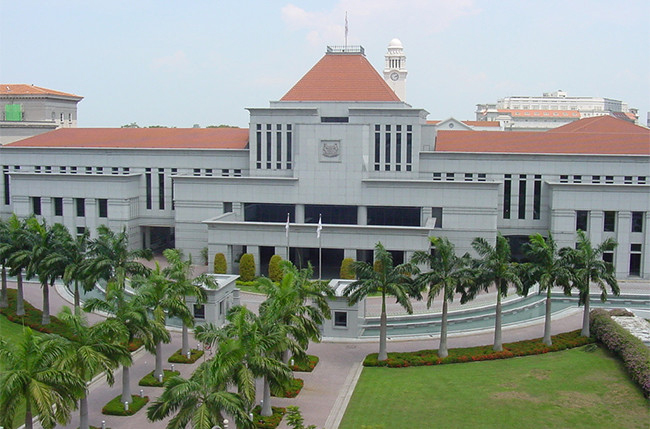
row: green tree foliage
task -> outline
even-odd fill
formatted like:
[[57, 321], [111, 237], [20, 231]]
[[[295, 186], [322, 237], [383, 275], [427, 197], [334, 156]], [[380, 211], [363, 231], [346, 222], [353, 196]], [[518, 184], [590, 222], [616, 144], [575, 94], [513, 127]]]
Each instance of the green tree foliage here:
[[269, 270], [269, 278], [274, 282], [278, 282], [282, 279], [283, 271], [281, 266], [282, 258], [280, 255], [275, 254], [270, 258], [268, 272]]
[[340, 278], [343, 279], [354, 279], [356, 278], [356, 274], [353, 268], [354, 259], [350, 258], [344, 258], [342, 261], [340, 269]]
[[239, 268], [240, 280], [243, 281], [253, 281], [255, 278], [255, 274], [256, 270], [254, 257], [251, 253], [246, 253], [241, 256], [239, 263], [240, 264]]
[[224, 254], [222, 253], [217, 253], [214, 257], [214, 273], [219, 274], [226, 274], [227, 272], [227, 262]]

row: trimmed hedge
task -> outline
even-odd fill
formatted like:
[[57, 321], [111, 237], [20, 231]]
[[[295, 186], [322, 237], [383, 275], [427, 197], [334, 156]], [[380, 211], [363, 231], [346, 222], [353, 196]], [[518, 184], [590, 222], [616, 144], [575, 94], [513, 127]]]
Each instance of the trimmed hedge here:
[[251, 253], [247, 253], [242, 255], [239, 264], [239, 272], [241, 281], [245, 282], [255, 280], [255, 272], [256, 270], [254, 257]]
[[650, 349], [644, 345], [642, 341], [633, 335], [613, 320], [608, 312], [602, 309], [597, 309], [590, 312], [590, 324], [591, 334], [611, 351], [621, 358], [626, 369], [631, 377], [641, 388], [645, 397], [650, 399]]
[[282, 279], [283, 275], [283, 271], [281, 266], [282, 258], [280, 255], [275, 254], [270, 258], [268, 270], [269, 278], [274, 282], [278, 282]]
[[307, 355], [307, 361], [300, 361], [294, 358], [294, 365], [289, 365], [290, 369], [295, 372], [312, 372], [319, 361], [318, 357], [314, 355]]
[[179, 371], [174, 371], [163, 369], [163, 382], [159, 382], [154, 376], [154, 370], [146, 375], [139, 381], [138, 385], [141, 386], [162, 387], [166, 381], [175, 376], [181, 375]]
[[362, 365], [372, 367], [377, 366], [398, 368], [399, 367], [422, 366], [503, 359], [521, 356], [534, 355], [563, 350], [595, 342], [593, 338], [580, 336], [580, 330], [570, 332], [561, 334], [552, 337], [553, 344], [549, 346], [545, 345], [541, 339], [528, 340], [503, 344], [503, 351], [499, 352], [492, 351], [492, 345], [464, 348], [449, 349], [447, 358], [440, 358], [435, 350], [426, 350], [402, 353], [388, 353], [388, 359], [381, 361], [377, 360], [378, 354], [374, 353], [367, 356]]
[[0, 313], [7, 317], [9, 321], [26, 326], [29, 326], [32, 330], [52, 334], [56, 334], [68, 339], [74, 338], [69, 333], [66, 326], [53, 315], [50, 316], [50, 323], [47, 325], [41, 325], [42, 315], [42, 311], [36, 308], [26, 300], [23, 300], [25, 313], [23, 316], [16, 315], [17, 290], [7, 288], [8, 307], [0, 309]]
[[129, 411], [124, 410], [124, 405], [121, 401], [121, 395], [119, 395], [113, 399], [106, 404], [102, 409], [102, 414], [108, 415], [123, 416], [130, 416], [138, 412], [142, 408], [150, 401], [148, 396], [141, 397], [136, 395], [132, 395], [133, 403], [129, 405]]
[[253, 417], [253, 422], [257, 428], [264, 429], [275, 429], [280, 423], [283, 417], [286, 412], [286, 409], [282, 407], [276, 407], [272, 406], [272, 415], [267, 417], [260, 416], [261, 408], [258, 404], [258, 406], [254, 407], [252, 411]]
[[352, 279], [352, 280], [356, 278], [356, 274], [354, 269], [352, 265], [354, 261], [352, 258], [346, 258], [342, 260], [340, 270], [340, 278], [343, 279]]
[[179, 349], [168, 358], [168, 363], [172, 363], [191, 364], [197, 361], [200, 357], [204, 355], [204, 351], [195, 349], [190, 349], [190, 356], [189, 360], [185, 355], [181, 355], [182, 349]]
[[222, 253], [218, 253], [216, 254], [215, 254], [213, 263], [214, 267], [214, 273], [219, 274], [226, 274], [227, 272], [227, 262], [224, 254]]
[[271, 395], [276, 397], [283, 398], [293, 398], [297, 396], [303, 388], [304, 384], [304, 380], [298, 378], [294, 378], [289, 381], [281, 386], [271, 386]]

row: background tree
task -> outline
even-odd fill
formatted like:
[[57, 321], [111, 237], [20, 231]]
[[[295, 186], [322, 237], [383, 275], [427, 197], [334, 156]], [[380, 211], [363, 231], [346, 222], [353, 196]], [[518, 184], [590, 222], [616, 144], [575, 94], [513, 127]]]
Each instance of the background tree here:
[[[105, 320], [90, 327], [83, 316], [72, 313], [68, 307], [64, 307], [56, 316], [64, 324], [71, 335], [71, 346], [66, 354], [60, 361], [58, 367], [70, 370], [76, 374], [86, 383], [90, 382], [96, 374], [103, 371], [106, 376], [108, 384], [112, 386], [114, 382], [113, 371], [122, 364], [127, 365], [131, 364], [131, 355], [127, 347], [118, 340], [129, 336], [123, 325], [112, 320]], [[80, 397], [79, 402], [80, 421], [79, 425], [80, 429], [88, 429], [88, 391], [87, 386]]]
[[56, 423], [63, 424], [67, 422], [77, 398], [81, 395], [85, 388], [84, 380], [69, 369], [60, 369], [57, 364], [67, 352], [71, 346], [68, 340], [55, 335], [34, 335], [30, 328], [25, 328], [20, 343], [12, 344], [0, 338], [0, 357], [3, 367], [0, 377], [0, 425], [9, 428], [13, 427], [13, 423], [19, 403], [25, 403], [25, 428], [29, 429], [33, 428], [33, 415], [38, 414], [41, 425], [46, 429], [53, 428]]
[[[594, 248], [584, 231], [578, 230], [577, 235], [576, 249], [567, 248], [563, 253], [567, 258], [572, 274], [572, 287], [579, 290], [579, 305], [584, 305], [583, 317], [582, 336], [590, 336], [589, 316], [590, 306], [589, 296], [591, 283], [595, 283], [601, 291], [601, 301], [606, 301], [608, 285], [614, 295], [620, 295], [620, 290], [614, 272], [614, 268], [612, 264], [602, 259], [604, 253], [613, 251], [617, 246], [617, 242], [611, 238], [606, 239], [599, 245]], [[569, 288], [566, 293], [571, 293]]]
[[27, 232], [24, 220], [19, 219], [14, 213], [9, 219], [7, 223], [9, 239], [8, 243], [0, 244], [0, 253], [6, 257], [10, 268], [9, 274], [16, 277], [17, 290], [16, 315], [21, 316], [25, 314], [24, 307], [23, 276], [23, 270], [29, 265], [30, 241], [27, 237]]
[[547, 239], [538, 233], [530, 236], [529, 242], [524, 245], [524, 250], [531, 262], [524, 265], [522, 279], [525, 292], [535, 283], [539, 283], [540, 291], [546, 291], [544, 334], [543, 341], [548, 346], [552, 345], [551, 332], [551, 289], [556, 286], [561, 286], [566, 289], [570, 283], [570, 272], [568, 268], [566, 258], [561, 257], [557, 244], [549, 231]]
[[387, 355], [386, 341], [387, 331], [386, 297], [388, 295], [395, 297], [397, 302], [411, 315], [413, 311], [410, 298], [420, 299], [421, 295], [413, 286], [410, 275], [413, 271], [412, 265], [408, 264], [393, 265], [392, 255], [385, 248], [380, 242], [375, 245], [375, 264], [370, 264], [358, 261], [354, 262], [353, 267], [359, 279], [347, 286], [344, 291], [344, 296], [348, 297], [350, 306], [355, 304], [370, 294], [381, 293], [382, 303], [380, 321], [380, 338], [378, 360], [387, 360]]
[[495, 247], [491, 245], [483, 237], [476, 237], [471, 244], [481, 258], [474, 260], [475, 272], [475, 282], [464, 295], [460, 302], [465, 302], [471, 299], [481, 290], [488, 291], [493, 284], [496, 289], [495, 329], [493, 350], [502, 352], [502, 297], [507, 297], [509, 285], [515, 285], [519, 291], [522, 286], [517, 265], [511, 261], [511, 250], [507, 239], [497, 232]]
[[3, 254], [3, 249], [10, 250], [10, 240], [9, 229], [6, 221], [0, 219], [0, 252], [1, 278], [0, 301], [0, 308], [8, 308], [7, 281], [7, 265], [8, 255]]
[[467, 269], [470, 263], [470, 259], [468, 253], [461, 257], [456, 255], [454, 246], [447, 238], [429, 237], [431, 245], [430, 251], [418, 251], [414, 253], [411, 262], [418, 265], [425, 265], [429, 270], [425, 272], [420, 272], [416, 278], [415, 283], [418, 289], [427, 291], [427, 308], [431, 307], [436, 296], [442, 292], [442, 315], [440, 340], [438, 355], [443, 358], [448, 356], [447, 341], [447, 325], [448, 303], [452, 301], [455, 293], [460, 293], [470, 286], [472, 278]]
[[68, 288], [73, 285], [74, 304], [75, 314], [80, 314], [80, 286], [85, 292], [93, 289], [96, 283], [96, 274], [92, 272], [91, 265], [91, 260], [88, 255], [89, 237], [89, 233], [87, 230], [73, 238], [70, 234], [67, 228], [63, 227], [58, 233], [59, 237], [57, 241], [60, 247], [58, 252], [58, 257], [62, 259], [60, 262], [64, 267], [62, 278]]

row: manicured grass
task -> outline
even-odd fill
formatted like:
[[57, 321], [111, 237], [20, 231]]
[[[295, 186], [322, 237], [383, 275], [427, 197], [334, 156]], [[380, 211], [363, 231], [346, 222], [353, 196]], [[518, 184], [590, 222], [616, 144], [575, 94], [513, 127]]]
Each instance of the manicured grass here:
[[567, 427], [578, 428], [613, 427], [646, 429], [650, 416], [650, 404], [630, 379], [619, 361], [608, 352], [594, 345], [553, 353], [509, 359], [434, 366], [392, 369], [379, 367], [364, 368], [341, 425], [341, 429], [361, 428], [365, 425], [374, 429], [432, 427], [511, 428]]
[[179, 349], [173, 354], [168, 358], [168, 362], [173, 363], [187, 364], [191, 364], [197, 361], [200, 357], [204, 355], [204, 351], [199, 350], [195, 349], [190, 349], [190, 357], [189, 359], [184, 355], [181, 354], [182, 349]]
[[154, 376], [154, 370], [145, 376], [139, 381], [138, 385], [143, 386], [162, 387], [166, 381], [175, 376], [179, 375], [181, 373], [178, 371], [174, 371], [163, 369], [163, 382], [158, 381]]
[[291, 370], [297, 372], [312, 372], [320, 360], [317, 356], [313, 355], [307, 355], [307, 360], [305, 361], [294, 360], [294, 365], [289, 365]]
[[150, 401], [148, 396], [141, 397], [136, 395], [132, 395], [133, 403], [129, 405], [129, 411], [124, 410], [124, 404], [120, 400], [122, 395], [119, 395], [107, 403], [102, 409], [102, 413], [106, 415], [126, 416], [130, 416], [138, 412], [142, 408]]

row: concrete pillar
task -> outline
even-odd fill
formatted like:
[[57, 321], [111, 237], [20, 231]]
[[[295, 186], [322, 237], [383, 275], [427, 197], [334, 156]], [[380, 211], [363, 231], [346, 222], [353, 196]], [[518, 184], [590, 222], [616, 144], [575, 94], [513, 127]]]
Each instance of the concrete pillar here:
[[344, 249], [344, 258], [350, 258], [354, 260], [356, 260], [356, 249]]
[[274, 249], [274, 253], [282, 257], [284, 261], [285, 260], [289, 260], [288, 258], [287, 251], [287, 247], [285, 246], [275, 246]]
[[367, 207], [365, 206], [358, 206], [357, 211], [357, 218], [358, 216], [357, 223], [359, 225], [367, 225]]
[[592, 241], [592, 245], [601, 243], [603, 241], [604, 223], [604, 211], [596, 211], [592, 210], [589, 214], [589, 218], [587, 236]]
[[622, 211], [617, 213], [615, 230], [616, 238], [618, 245], [615, 251], [616, 255], [615, 260], [615, 270], [617, 278], [624, 278], [629, 276], [630, 246], [631, 220], [631, 212], [627, 211]]
[[305, 209], [304, 204], [296, 204], [295, 207], [295, 223], [305, 223]]

